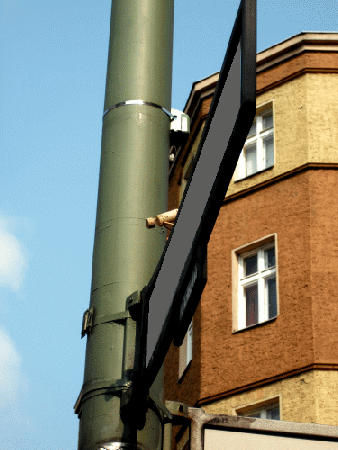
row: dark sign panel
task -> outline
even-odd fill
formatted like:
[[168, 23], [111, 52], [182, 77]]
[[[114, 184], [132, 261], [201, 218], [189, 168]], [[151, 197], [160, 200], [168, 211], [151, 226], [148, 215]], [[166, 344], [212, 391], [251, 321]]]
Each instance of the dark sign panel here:
[[174, 338], [174, 344], [178, 346], [182, 345], [184, 337], [187, 331], [200, 298], [207, 281], [207, 251], [206, 247], [197, 246], [196, 251], [194, 255], [190, 254], [188, 259], [189, 263], [189, 267], [187, 271], [188, 276], [185, 277], [186, 285], [178, 285], [174, 301], [179, 305], [179, 311], [178, 324]]
[[146, 361], [147, 365], [146, 376], [148, 386], [152, 384], [163, 362], [172, 340], [177, 344], [181, 343], [198, 303], [206, 281], [205, 269], [207, 244], [236, 166], [238, 159], [255, 116], [256, 98], [256, 0], [242, 0], [240, 5], [214, 95], [199, 147], [175, 222], [174, 227], [152, 279], [143, 291], [143, 296], [145, 300], [144, 313], [149, 312], [148, 330], [146, 346], [147, 352]]

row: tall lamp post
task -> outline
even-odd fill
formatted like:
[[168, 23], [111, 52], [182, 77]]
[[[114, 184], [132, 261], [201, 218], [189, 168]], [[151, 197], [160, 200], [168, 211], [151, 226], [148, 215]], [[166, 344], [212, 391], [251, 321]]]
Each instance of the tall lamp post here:
[[[78, 450], [121, 449], [161, 449], [163, 437], [161, 420], [151, 408], [147, 413], [145, 426], [140, 432], [133, 423], [125, 424], [120, 417], [121, 399], [132, 385], [135, 349], [136, 323], [128, 308], [134, 300], [131, 294], [142, 289], [148, 282], [163, 251], [166, 234], [158, 227], [147, 229], [145, 225], [146, 218], [167, 210], [170, 120], [172, 75], [174, 0], [112, 0], [111, 25], [102, 135], [100, 173], [92, 269], [92, 280], [90, 305], [84, 316], [82, 333], [87, 336], [86, 355], [83, 386], [76, 407], [80, 420]], [[163, 402], [163, 371], [160, 371], [153, 387], [159, 400]]]

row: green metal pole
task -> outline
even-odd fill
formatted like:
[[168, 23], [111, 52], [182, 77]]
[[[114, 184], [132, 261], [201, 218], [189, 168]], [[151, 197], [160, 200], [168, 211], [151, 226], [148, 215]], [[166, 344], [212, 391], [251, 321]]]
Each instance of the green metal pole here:
[[[141, 449], [161, 450], [163, 437], [161, 421], [153, 410], [148, 411], [146, 424], [143, 430], [138, 432], [134, 425], [125, 425], [120, 418], [120, 403], [122, 393], [128, 389], [134, 353], [135, 324], [128, 314], [126, 303], [128, 297], [134, 292], [142, 289], [148, 282], [163, 251], [165, 240], [165, 233], [160, 228], [146, 229], [146, 218], [155, 216], [167, 210], [170, 118], [165, 110], [170, 111], [171, 102], [174, 0], [113, 0], [111, 12], [111, 26], [102, 136], [101, 162], [94, 246], [90, 307], [85, 317], [83, 332], [87, 334], [87, 341], [84, 378], [78, 409], [80, 417], [79, 440], [78, 450], [121, 449]], [[161, 371], [150, 392], [155, 391], [159, 400], [163, 402], [163, 371]], [[152, 104], [135, 104], [129, 100], [141, 100]]]

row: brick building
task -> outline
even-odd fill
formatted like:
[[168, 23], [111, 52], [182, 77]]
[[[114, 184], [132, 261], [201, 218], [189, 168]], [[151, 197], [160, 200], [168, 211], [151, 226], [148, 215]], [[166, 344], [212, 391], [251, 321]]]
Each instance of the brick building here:
[[[208, 413], [243, 415], [287, 421], [338, 425], [338, 303], [336, 295], [338, 278], [338, 33], [318, 33], [306, 32], [290, 38], [257, 54], [257, 109], [255, 122], [249, 134], [208, 245], [208, 281], [184, 342], [180, 348], [171, 346], [165, 361], [165, 399], [183, 402], [191, 406], [201, 406]], [[218, 78], [217, 73], [194, 84], [184, 111], [191, 117], [191, 132], [185, 147], [175, 149], [175, 159], [170, 168], [169, 193], [169, 210], [178, 207], [201, 136]], [[188, 430], [181, 429], [176, 438], [176, 448], [183, 448]]]

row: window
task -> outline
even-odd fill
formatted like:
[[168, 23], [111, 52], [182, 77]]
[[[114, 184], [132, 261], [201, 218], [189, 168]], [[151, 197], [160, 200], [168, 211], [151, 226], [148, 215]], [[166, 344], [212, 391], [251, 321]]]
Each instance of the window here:
[[257, 404], [254, 408], [243, 408], [240, 413], [240, 410], [237, 410], [237, 414], [240, 416], [252, 417], [256, 418], [272, 420], [280, 420], [280, 407], [279, 402], [275, 402], [275, 403], [267, 405], [262, 406], [257, 408]]
[[257, 324], [263, 323], [277, 316], [277, 265], [275, 235], [267, 237], [260, 241], [243, 247], [235, 251], [235, 260], [233, 270], [238, 275], [233, 281], [237, 287], [237, 293], [234, 300], [235, 311], [234, 317], [237, 323], [234, 323], [234, 331], [238, 331]]
[[192, 322], [191, 322], [182, 344], [179, 349], [179, 379], [181, 379], [192, 358]]
[[183, 170], [182, 178], [180, 182], [180, 197], [179, 195], [180, 201], [181, 201], [183, 197], [183, 194], [191, 174], [195, 158], [195, 154], [191, 154], [190, 162], [189, 164], [187, 163], [184, 165]]
[[246, 142], [239, 159], [238, 166], [238, 179], [243, 179], [258, 172], [266, 170], [274, 165], [274, 138], [273, 115], [273, 109], [266, 109], [263, 113], [257, 114], [249, 132]]
[[251, 252], [245, 254], [239, 258], [239, 294], [240, 304], [239, 327], [243, 328], [263, 322], [277, 315], [276, 292], [276, 272], [275, 249], [274, 245], [267, 245]]

